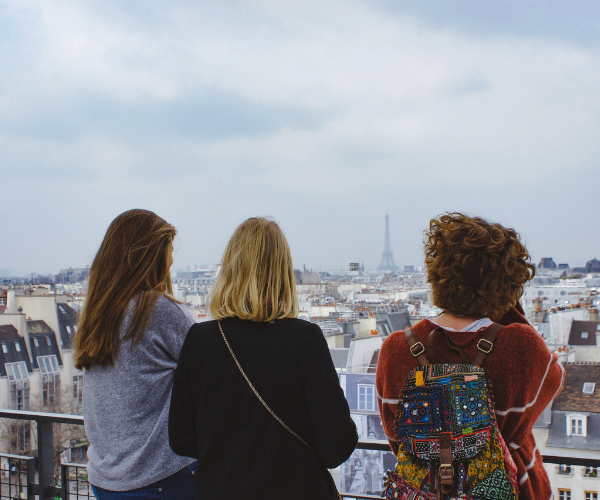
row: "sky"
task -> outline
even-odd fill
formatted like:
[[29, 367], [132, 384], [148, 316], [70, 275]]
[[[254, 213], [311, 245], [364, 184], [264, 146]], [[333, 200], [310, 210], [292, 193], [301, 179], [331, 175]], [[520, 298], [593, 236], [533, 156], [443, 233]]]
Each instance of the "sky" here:
[[513, 227], [520, 233], [535, 262], [545, 255], [574, 266], [600, 255], [599, 209], [600, 177], [600, 4], [595, 1], [420, 1], [377, 0], [229, 1], [145, 0], [115, 1], [0, 0], [0, 267], [13, 275], [90, 265], [111, 220], [125, 209], [151, 209], [178, 228], [174, 266], [217, 263], [234, 228], [248, 217], [270, 215], [280, 222], [291, 246], [295, 266], [321, 270], [347, 269], [350, 261], [363, 261], [367, 270], [378, 266], [384, 243], [385, 213], [389, 213], [392, 250], [399, 266], [423, 264], [423, 233], [431, 219], [442, 213], [460, 211]]

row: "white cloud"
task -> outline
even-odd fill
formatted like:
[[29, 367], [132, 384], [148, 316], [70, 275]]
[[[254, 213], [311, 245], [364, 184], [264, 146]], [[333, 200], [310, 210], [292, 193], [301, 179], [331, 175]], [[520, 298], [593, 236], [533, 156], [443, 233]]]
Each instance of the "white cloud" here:
[[[159, 208], [181, 205], [182, 225], [192, 227], [195, 213], [208, 213], [217, 205], [230, 219], [217, 219], [224, 226], [263, 209], [290, 221], [300, 212], [311, 218], [327, 210], [336, 217], [297, 227], [310, 227], [316, 237], [326, 238], [331, 224], [339, 224], [349, 213], [365, 222], [380, 216], [385, 203], [392, 214], [397, 192], [417, 206], [418, 193], [429, 188], [436, 193], [431, 213], [412, 215], [409, 223], [421, 228], [430, 216], [455, 206], [513, 217], [517, 212], [511, 195], [464, 204], [464, 193], [490, 188], [506, 191], [518, 179], [529, 199], [530, 218], [520, 220], [533, 235], [539, 207], [546, 204], [548, 192], [557, 193], [556, 177], [568, 174], [597, 189], [600, 124], [600, 54], [597, 44], [572, 44], [566, 39], [501, 33], [485, 36], [452, 26], [435, 27], [404, 14], [391, 16], [363, 2], [330, 0], [296, 3], [275, 1], [132, 3], [42, 1], [5, 3], [1, 22], [22, 34], [31, 31], [36, 36], [0, 40], [0, 58], [7, 61], [7, 70], [0, 79], [0, 170], [12, 204], [19, 202], [18, 186], [27, 180], [29, 194], [35, 197], [47, 192], [49, 178], [62, 194], [48, 202], [50, 213], [60, 214], [69, 204], [69, 193], [86, 192], [76, 200], [82, 217], [96, 210], [106, 210], [95, 230], [128, 204], [153, 204], [156, 193], [166, 191]], [[377, 256], [381, 246], [379, 230], [374, 228], [374, 241], [359, 243], [341, 233], [327, 245], [358, 249], [353, 254]], [[562, 221], [576, 214], [572, 204], [556, 197], [554, 204]], [[301, 242], [300, 253], [313, 263], [327, 252]], [[16, 268], [37, 257], [16, 250], [6, 257]], [[207, 221], [206, 229], [222, 240], [233, 229]], [[197, 190], [203, 191], [194, 210], [181, 201]], [[419, 238], [405, 254], [413, 263], [418, 257]], [[543, 244], [564, 252], [564, 245], [542, 235]], [[76, 242], [77, 252], [86, 246]], [[22, 58], [11, 57], [17, 49]], [[49, 261], [61, 258], [58, 252]]]

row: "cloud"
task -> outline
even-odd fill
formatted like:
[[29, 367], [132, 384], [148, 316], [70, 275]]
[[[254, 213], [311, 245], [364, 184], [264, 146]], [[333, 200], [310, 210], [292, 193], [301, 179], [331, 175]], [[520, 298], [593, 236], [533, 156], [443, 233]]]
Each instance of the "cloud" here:
[[[15, 2], [0, 2], [0, 165], [6, 205], [18, 207], [6, 228], [30, 249], [38, 249], [36, 236], [53, 243], [36, 250], [8, 249], [1, 267], [25, 267], [33, 261], [55, 268], [88, 263], [107, 224], [120, 211], [137, 205], [155, 209], [181, 227], [180, 258], [187, 262], [215, 261], [236, 224], [250, 215], [272, 214], [282, 221], [302, 263], [327, 266], [363, 257], [367, 266], [378, 264], [385, 208], [390, 210], [393, 244], [398, 262], [418, 263], [422, 228], [439, 212], [460, 209], [504, 220], [536, 238], [531, 241], [545, 252], [593, 252], [599, 237], [584, 237], [585, 227], [577, 217], [581, 210], [593, 210], [592, 196], [574, 204], [560, 194], [568, 184], [599, 187], [600, 51], [591, 31], [591, 4], [576, 2], [570, 13], [555, 3], [534, 22], [535, 9], [506, 0], [495, 4], [418, 4], [329, 0], [298, 3], [265, 1], [175, 2]], [[75, 230], [60, 237], [57, 246], [51, 220], [66, 217]], [[567, 228], [560, 239], [552, 235], [557, 223]], [[553, 32], [557, 17], [565, 15], [565, 25]]]
[[543, 38], [551, 40], [560, 40], [579, 45], [596, 46], [599, 40], [600, 5], [592, 0], [580, 0], [572, 2], [564, 2], [560, 0], [551, 0], [543, 2], [522, 2], [518, 0], [504, 0], [500, 2], [482, 2], [475, 0], [464, 0], [460, 2], [429, 1], [423, 2], [399, 2], [392, 0], [373, 0], [365, 3], [380, 9], [387, 14], [402, 16], [410, 16], [428, 28], [458, 30], [472, 37], [494, 37]]

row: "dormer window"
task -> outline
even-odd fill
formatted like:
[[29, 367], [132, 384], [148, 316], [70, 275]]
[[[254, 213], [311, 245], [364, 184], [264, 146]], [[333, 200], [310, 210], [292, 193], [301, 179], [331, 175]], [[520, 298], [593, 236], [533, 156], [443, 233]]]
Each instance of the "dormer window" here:
[[568, 414], [566, 420], [567, 426], [566, 433], [568, 436], [579, 437], [587, 437], [587, 416], [582, 414]]
[[595, 387], [595, 383], [591, 383], [587, 382], [583, 385], [582, 393], [585, 394], [590, 395], [594, 393]]
[[581, 334], [581, 338], [583, 339], [587, 339], [588, 337], [588, 332], [586, 331], [582, 331]]

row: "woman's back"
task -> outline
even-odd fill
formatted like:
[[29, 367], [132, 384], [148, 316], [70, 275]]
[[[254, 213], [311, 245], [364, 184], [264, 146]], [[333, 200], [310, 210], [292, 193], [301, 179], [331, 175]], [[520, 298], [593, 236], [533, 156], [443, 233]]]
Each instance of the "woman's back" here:
[[[557, 356], [550, 352], [541, 336], [521, 317], [521, 322], [507, 323], [493, 343], [493, 348], [482, 365], [491, 384], [498, 426], [516, 464], [520, 489], [519, 498], [529, 500], [550, 498], [551, 493], [550, 484], [543, 467], [541, 455], [537, 449], [532, 429], [536, 420], [561, 389], [563, 381], [563, 369], [557, 362]], [[391, 333], [383, 344], [377, 368], [377, 388], [380, 399], [380, 411], [384, 427], [394, 454], [398, 452], [395, 425], [397, 398], [402, 394], [406, 375], [420, 364], [411, 353], [403, 331]], [[477, 353], [477, 340], [483, 338], [489, 327], [485, 327], [475, 332], [448, 332], [449, 337], [455, 346], [460, 346], [472, 362]], [[434, 337], [436, 363], [461, 363], [461, 358], [446, 342], [441, 331]], [[426, 319], [414, 325], [414, 333], [425, 348], [425, 356], [432, 356], [428, 342], [429, 334], [436, 329], [437, 325]], [[509, 316], [519, 319], [519, 314], [514, 310]]]
[[[168, 411], [174, 371], [186, 333], [194, 322], [192, 316], [181, 306], [161, 295], [156, 302], [147, 328], [138, 343], [132, 348], [132, 341], [121, 342], [113, 365], [103, 366], [93, 365], [85, 372], [83, 408], [86, 425], [86, 432], [90, 441], [88, 470], [90, 483], [108, 490], [119, 491], [135, 489], [160, 480], [180, 470], [193, 462], [190, 458], [179, 457], [172, 452], [168, 444]], [[129, 325], [133, 308], [133, 300], [120, 328], [123, 337]]]
[[198, 486], [201, 498], [334, 499], [335, 491], [331, 478], [324, 466], [331, 468], [337, 466], [349, 456], [356, 445], [357, 434], [322, 332], [317, 326], [305, 321], [289, 318], [266, 323], [230, 318], [221, 322], [225, 335], [240, 364], [257, 391], [273, 411], [317, 452], [318, 456], [283, 427], [261, 404], [241, 374], [225, 344], [216, 321], [199, 324], [191, 329], [184, 345], [176, 374], [170, 417], [170, 444], [177, 453], [198, 458]]

